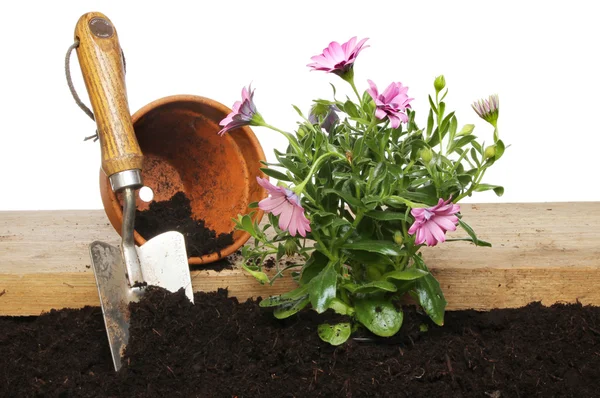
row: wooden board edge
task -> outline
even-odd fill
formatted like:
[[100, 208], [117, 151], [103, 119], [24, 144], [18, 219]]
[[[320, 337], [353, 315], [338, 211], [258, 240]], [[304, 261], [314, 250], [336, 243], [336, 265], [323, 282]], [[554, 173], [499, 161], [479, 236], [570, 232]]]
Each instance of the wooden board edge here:
[[[487, 310], [495, 308], [515, 308], [539, 301], [546, 305], [579, 302], [584, 305], [600, 305], [600, 269], [585, 267], [554, 268], [550, 267], [532, 267], [523, 269], [511, 268], [502, 269], [498, 268], [454, 268], [450, 269], [438, 268], [432, 271], [439, 280], [448, 303], [448, 310], [460, 310], [464, 309]], [[0, 316], [19, 316], [38, 315], [51, 309], [74, 308], [99, 305], [98, 294], [93, 273], [39, 273], [19, 275], [0, 274]], [[278, 279], [273, 286], [259, 284], [253, 277], [238, 270], [218, 272], [211, 271], [193, 271], [192, 276], [194, 291], [214, 291], [220, 288], [227, 288], [231, 297], [236, 297], [241, 303], [249, 298], [264, 297], [280, 294], [293, 288], [296, 283], [289, 277]]]

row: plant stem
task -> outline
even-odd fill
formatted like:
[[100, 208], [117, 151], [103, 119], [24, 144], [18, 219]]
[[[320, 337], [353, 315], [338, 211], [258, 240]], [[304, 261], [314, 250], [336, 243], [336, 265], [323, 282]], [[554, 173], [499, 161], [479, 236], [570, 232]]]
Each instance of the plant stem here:
[[280, 270], [271, 278], [270, 279], [269, 284], [272, 285], [275, 280], [281, 276], [283, 272], [291, 268], [294, 268], [302, 266], [299, 264], [294, 264], [287, 266]]
[[356, 229], [356, 228], [362, 219], [364, 215], [362, 209], [358, 209], [357, 212], [356, 216], [351, 229], [349, 229], [346, 233], [341, 239], [342, 243], [346, 241], [348, 237], [352, 234], [353, 230]]
[[456, 203], [458, 202], [465, 197], [470, 195], [479, 184], [481, 181], [484, 175], [487, 168], [488, 167], [484, 167], [484, 168], [480, 170], [476, 176], [476, 177], [475, 181], [467, 191], [457, 197], [453, 202]]
[[444, 116], [440, 114], [439, 100], [438, 97], [439, 94], [436, 90], [436, 106], [437, 110], [436, 115], [438, 129], [439, 143], [440, 148], [439, 151], [439, 155], [441, 156], [443, 152], [442, 136], [441, 127], [441, 117]]
[[295, 150], [298, 156], [301, 156], [303, 153], [302, 149], [299, 146], [293, 135], [278, 128], [266, 123], [265, 122], [262, 126], [270, 129], [280, 133], [285, 136], [288, 140], [290, 144]]
[[319, 245], [319, 249], [317, 249], [321, 251], [332, 261], [336, 261], [337, 258], [330, 252], [324, 243], [323, 243], [319, 234], [315, 229], [311, 232], [316, 241]]
[[348, 82], [351, 86], [354, 92], [358, 99], [359, 103], [361, 106], [362, 108], [362, 98], [359, 93], [355, 85], [353, 77], [352, 79], [348, 80]]
[[346, 157], [336, 152], [327, 152], [319, 157], [312, 165], [306, 178], [292, 190], [298, 195], [303, 192], [305, 186], [309, 182], [316, 170], [320, 165], [323, 161], [325, 159], [330, 156], [335, 156], [340, 158], [346, 160]]

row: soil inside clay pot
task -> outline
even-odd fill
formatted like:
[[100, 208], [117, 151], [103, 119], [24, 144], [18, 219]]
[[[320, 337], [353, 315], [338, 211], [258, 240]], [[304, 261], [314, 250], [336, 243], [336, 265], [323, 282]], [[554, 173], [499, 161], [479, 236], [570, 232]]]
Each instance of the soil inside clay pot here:
[[118, 397], [363, 397], [368, 396], [409, 397], [597, 397], [600, 384], [600, 308], [577, 305], [555, 305], [547, 308], [536, 302], [520, 309], [499, 310], [483, 313], [472, 311], [447, 312], [445, 326], [437, 327], [413, 308], [406, 308], [404, 324], [397, 338], [376, 343], [351, 341], [339, 347], [330, 346], [319, 339], [316, 330], [317, 323], [340, 321], [338, 316], [305, 311], [286, 320], [278, 320], [254, 301], [239, 303], [224, 292], [195, 294], [196, 305], [191, 305], [182, 291], [172, 294], [150, 286], [143, 301], [132, 305], [131, 337], [123, 367], [119, 373], [114, 373], [100, 308], [87, 307], [80, 310], [61, 310], [30, 318], [0, 318], [0, 396], [21, 397], [39, 396]]
[[233, 244], [233, 238], [232, 233], [224, 233], [218, 234], [206, 226], [204, 220], [197, 220], [192, 218], [192, 209], [189, 200], [184, 192], [178, 192], [170, 200], [150, 203], [148, 210], [136, 211], [135, 230], [147, 240], [167, 231], [178, 231], [184, 235], [188, 257], [196, 257], [217, 252]]

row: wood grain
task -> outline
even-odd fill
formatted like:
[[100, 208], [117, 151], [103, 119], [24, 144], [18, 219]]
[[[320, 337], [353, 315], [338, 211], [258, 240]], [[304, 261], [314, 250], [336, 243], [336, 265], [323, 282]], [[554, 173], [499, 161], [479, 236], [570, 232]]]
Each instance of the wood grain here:
[[85, 83], [96, 120], [102, 155], [102, 168], [107, 176], [123, 171], [134, 169], [142, 169], [143, 156], [137, 141], [134, 131], [127, 99], [123, 57], [116, 30], [109, 19], [101, 13], [94, 12], [83, 15], [77, 23], [75, 31], [75, 38], [80, 43], [77, 49], [77, 54]]
[[[600, 233], [597, 228], [600, 223], [600, 202], [588, 203], [480, 204], [462, 204], [463, 219], [473, 227], [481, 238], [495, 244], [492, 248], [477, 247], [465, 242], [451, 242], [423, 251], [425, 260], [441, 283], [451, 309], [468, 309], [515, 308], [536, 300], [546, 304], [579, 301], [584, 304], [600, 305]], [[84, 211], [0, 212], [0, 315], [35, 315], [53, 308], [80, 307], [99, 303], [87, 246], [96, 239], [118, 245], [118, 235], [109, 224], [102, 210]], [[218, 288], [229, 288], [230, 294], [242, 301], [248, 298], [282, 293], [294, 285], [290, 278], [278, 279], [273, 286], [263, 286], [237, 268], [231, 271], [192, 271], [192, 283], [195, 291], [212, 291]], [[464, 236], [457, 231], [451, 237]]]

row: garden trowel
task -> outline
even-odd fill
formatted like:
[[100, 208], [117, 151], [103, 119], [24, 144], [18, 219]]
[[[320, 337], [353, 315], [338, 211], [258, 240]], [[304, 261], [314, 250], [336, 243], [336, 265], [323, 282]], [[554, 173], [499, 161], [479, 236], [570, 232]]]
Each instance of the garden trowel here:
[[75, 38], [79, 43], [77, 50], [78, 58], [95, 117], [102, 155], [102, 169], [109, 178], [113, 191], [121, 193], [123, 200], [123, 217], [120, 248], [98, 241], [90, 244], [90, 252], [115, 369], [120, 370], [122, 356], [129, 339], [129, 328], [130, 320], [129, 303], [140, 299], [146, 285], [159, 286], [173, 292], [183, 288], [188, 298], [193, 302], [193, 294], [184, 237], [179, 232], [171, 231], [155, 237], [140, 247], [134, 245], [134, 225], [136, 210], [136, 190], [143, 186], [141, 173], [143, 157], [135, 135], [128, 106], [125, 82], [124, 61], [116, 30], [109, 19], [101, 13], [89, 13], [82, 16], [76, 25]]

